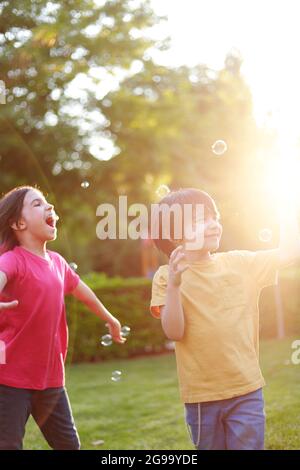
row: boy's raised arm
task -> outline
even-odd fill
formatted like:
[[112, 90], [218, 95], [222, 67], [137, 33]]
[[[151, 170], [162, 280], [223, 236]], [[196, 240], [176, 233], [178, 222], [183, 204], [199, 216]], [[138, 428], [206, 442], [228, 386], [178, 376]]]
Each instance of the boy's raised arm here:
[[169, 264], [169, 276], [168, 281], [166, 303], [161, 312], [161, 320], [163, 331], [170, 340], [176, 341], [180, 341], [184, 334], [184, 316], [180, 293], [181, 275], [187, 269], [187, 265], [184, 264], [179, 267], [179, 263], [184, 259], [183, 247], [179, 246], [171, 253]]

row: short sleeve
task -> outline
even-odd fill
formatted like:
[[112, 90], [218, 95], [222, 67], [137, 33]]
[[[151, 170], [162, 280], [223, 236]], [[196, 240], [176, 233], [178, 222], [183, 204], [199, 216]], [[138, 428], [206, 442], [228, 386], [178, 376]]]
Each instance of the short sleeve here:
[[152, 315], [156, 318], [160, 318], [160, 306], [165, 305], [166, 299], [166, 292], [168, 280], [168, 265], [164, 265], [159, 267], [154, 276], [152, 282], [152, 293], [150, 307], [150, 311]]
[[5, 273], [8, 282], [10, 281], [18, 275], [18, 261], [17, 257], [13, 251], [8, 251], [6, 252], [0, 256], [0, 271], [4, 273]]
[[280, 260], [279, 253], [278, 249], [270, 249], [272, 250], [250, 251], [245, 251], [241, 252], [245, 262], [244, 264], [246, 269], [248, 273], [255, 282], [257, 286], [261, 289], [268, 286], [277, 284], [278, 276], [278, 271], [280, 268]]
[[70, 294], [77, 286], [80, 280], [80, 278], [78, 274], [71, 268], [65, 259], [61, 257], [63, 261], [64, 265], [64, 291], [65, 295]]

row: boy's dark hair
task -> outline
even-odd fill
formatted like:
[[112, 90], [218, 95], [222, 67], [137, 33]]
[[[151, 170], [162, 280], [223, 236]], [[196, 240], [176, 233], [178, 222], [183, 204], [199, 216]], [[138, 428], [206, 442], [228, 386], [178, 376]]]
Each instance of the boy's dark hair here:
[[[162, 204], [170, 206], [175, 204], [180, 205], [183, 210], [185, 204], [189, 204], [193, 205], [200, 204], [204, 204], [204, 212], [208, 211], [219, 217], [218, 210], [214, 200], [207, 192], [194, 188], [187, 188], [183, 189], [175, 190], [169, 193], [159, 201], [159, 208]], [[177, 246], [170, 240], [162, 236], [162, 215], [160, 212], [157, 218], [160, 218], [153, 223], [158, 224], [158, 238], [154, 238], [153, 240], [157, 248], [169, 257], [172, 252]], [[172, 217], [170, 217], [170, 233], [172, 239], [172, 233], [174, 236], [174, 221]]]
[[19, 219], [20, 219], [24, 201], [24, 199], [28, 191], [33, 189], [40, 191], [38, 188], [30, 186], [24, 185], [13, 189], [7, 193], [1, 198], [0, 203], [0, 255], [12, 249], [19, 244], [19, 243], [11, 226], [14, 223], [18, 223]]

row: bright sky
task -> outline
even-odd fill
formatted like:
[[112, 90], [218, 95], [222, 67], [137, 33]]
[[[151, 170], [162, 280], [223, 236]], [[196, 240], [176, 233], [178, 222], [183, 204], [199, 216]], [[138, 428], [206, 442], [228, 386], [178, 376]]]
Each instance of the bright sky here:
[[276, 125], [286, 137], [293, 139], [300, 135], [300, 60], [299, 49], [300, 41], [299, 12], [300, 0], [156, 0], [151, 0], [156, 12], [168, 16], [168, 22], [157, 32], [167, 32], [171, 38], [171, 50], [163, 54], [163, 63], [175, 65], [204, 63], [213, 68], [222, 68], [227, 52], [236, 47], [241, 53], [244, 60], [242, 71], [252, 91], [255, 115], [258, 123], [263, 123], [267, 112], [272, 111], [275, 117]]

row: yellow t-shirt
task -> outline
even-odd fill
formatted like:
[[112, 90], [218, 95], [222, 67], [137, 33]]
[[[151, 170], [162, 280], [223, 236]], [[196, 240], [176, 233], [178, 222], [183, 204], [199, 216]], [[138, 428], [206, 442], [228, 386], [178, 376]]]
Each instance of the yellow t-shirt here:
[[[278, 250], [264, 250], [255, 252], [235, 250], [227, 252], [213, 254], [211, 260], [189, 263], [188, 269], [183, 273], [180, 291], [185, 320], [185, 329], [183, 339], [175, 343], [176, 358], [181, 398], [186, 403], [204, 402], [230, 398], [248, 393], [262, 387], [265, 383], [260, 370], [258, 352], [259, 330], [259, 321], [258, 302], [261, 289], [266, 286], [276, 284], [279, 261]], [[159, 318], [159, 306], [165, 305], [168, 276], [168, 265], [163, 265], [155, 273], [152, 286], [151, 313]]]

